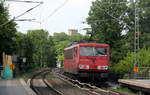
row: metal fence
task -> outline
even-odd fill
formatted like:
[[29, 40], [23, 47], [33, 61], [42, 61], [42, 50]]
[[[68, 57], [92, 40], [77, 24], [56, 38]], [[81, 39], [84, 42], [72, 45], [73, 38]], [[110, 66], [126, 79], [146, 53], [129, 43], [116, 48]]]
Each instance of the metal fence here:
[[150, 67], [139, 67], [138, 70], [139, 68], [138, 72], [131, 72], [131, 74], [129, 74], [129, 78], [132, 79], [150, 79]]

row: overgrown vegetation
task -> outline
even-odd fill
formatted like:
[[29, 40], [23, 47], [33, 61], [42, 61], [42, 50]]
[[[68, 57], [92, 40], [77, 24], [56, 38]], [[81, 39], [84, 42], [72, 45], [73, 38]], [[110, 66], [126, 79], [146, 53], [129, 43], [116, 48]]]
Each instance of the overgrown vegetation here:
[[48, 78], [56, 78], [56, 76], [52, 74], [49, 74], [45, 77]]
[[[133, 72], [134, 60], [135, 53], [131, 52], [128, 52], [127, 56], [125, 57], [123, 57], [125, 58], [121, 60], [116, 64], [114, 65], [112, 69], [116, 72], [123, 76], [123, 75], [131, 73], [132, 70]], [[150, 63], [149, 65], [150, 61], [150, 48], [148, 49], [142, 49], [135, 55], [139, 55], [140, 56], [139, 59], [140, 57], [140, 62], [139, 66], [142, 67], [150, 67]]]
[[124, 92], [128, 94], [129, 93], [133, 95], [137, 95], [138, 94], [125, 87], [121, 87], [113, 90], [119, 92]]

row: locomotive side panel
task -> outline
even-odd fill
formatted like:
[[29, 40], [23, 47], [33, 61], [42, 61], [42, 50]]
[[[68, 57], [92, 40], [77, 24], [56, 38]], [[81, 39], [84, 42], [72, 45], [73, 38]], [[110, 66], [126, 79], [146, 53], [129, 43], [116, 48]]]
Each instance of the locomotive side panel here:
[[64, 64], [64, 68], [65, 72], [71, 73], [74, 74], [78, 74], [77, 67], [78, 69], [78, 62], [79, 58], [78, 53], [78, 47], [76, 46], [74, 47], [72, 47], [68, 49], [64, 50], [64, 57], [65, 55]]

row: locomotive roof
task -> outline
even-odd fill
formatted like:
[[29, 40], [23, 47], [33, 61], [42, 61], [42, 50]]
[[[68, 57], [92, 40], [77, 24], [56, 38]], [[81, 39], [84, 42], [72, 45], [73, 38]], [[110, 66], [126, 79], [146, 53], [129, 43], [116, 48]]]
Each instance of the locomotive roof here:
[[110, 45], [106, 44], [94, 43], [82, 43], [78, 44], [75, 44], [68, 47], [63, 50], [65, 50], [69, 49], [80, 46], [94, 46], [92, 47], [96, 46], [107, 47]]

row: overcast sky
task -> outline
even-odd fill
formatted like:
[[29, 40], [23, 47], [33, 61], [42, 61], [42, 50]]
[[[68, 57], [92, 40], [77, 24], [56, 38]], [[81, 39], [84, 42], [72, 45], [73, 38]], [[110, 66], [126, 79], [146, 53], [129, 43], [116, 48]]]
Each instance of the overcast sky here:
[[[62, 8], [57, 11], [54, 15], [50, 16], [49, 15], [67, 0], [36, 0], [37, 1], [42, 1], [45, 3], [40, 6], [26, 14], [18, 19], [37, 19], [35, 20], [42, 23], [28, 22], [17, 22], [18, 25], [17, 28], [20, 32], [26, 33], [27, 30], [38, 29], [44, 29], [48, 31], [51, 35], [55, 32], [64, 32], [68, 33], [68, 29], [78, 29], [80, 33], [84, 34], [86, 32], [81, 30], [84, 28], [90, 27], [87, 25], [82, 23], [83, 20], [84, 22], [87, 17], [90, 9], [91, 3], [91, 1], [95, 1], [93, 0], [68, 0], [68, 1]], [[20, 14], [33, 7], [37, 5], [37, 4], [22, 3], [14, 2], [10, 2], [10, 1], [5, 3], [9, 4], [9, 10], [11, 17], [12, 18]], [[34, 1], [36, 1], [35, 0], [31, 0]]]

